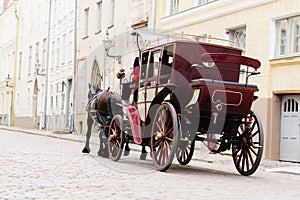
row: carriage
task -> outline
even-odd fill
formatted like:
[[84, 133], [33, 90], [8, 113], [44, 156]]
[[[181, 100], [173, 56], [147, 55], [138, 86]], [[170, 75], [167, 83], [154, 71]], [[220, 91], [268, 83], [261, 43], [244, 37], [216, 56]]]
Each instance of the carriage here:
[[219, 153], [231, 150], [234, 164], [239, 173], [243, 175], [252, 175], [258, 167], [261, 160], [263, 149], [263, 131], [260, 119], [256, 112], [251, 110], [252, 102], [258, 98], [253, 94], [258, 91], [258, 86], [247, 83], [250, 76], [260, 74], [256, 71], [260, 66], [260, 61], [242, 55], [242, 50], [233, 47], [196, 41], [182, 40], [176, 40], [142, 50], [139, 57], [140, 65], [140, 72], [137, 87], [133, 87], [131, 81], [125, 82], [120, 75], [122, 103], [116, 103], [117, 110], [110, 122], [106, 133], [108, 144], [109, 157], [116, 162], [120, 159], [125, 143], [129, 142], [150, 147], [153, 162], [157, 170], [166, 172], [175, 157], [182, 166], [188, 164], [192, 158], [196, 140], [205, 143], [211, 152]]

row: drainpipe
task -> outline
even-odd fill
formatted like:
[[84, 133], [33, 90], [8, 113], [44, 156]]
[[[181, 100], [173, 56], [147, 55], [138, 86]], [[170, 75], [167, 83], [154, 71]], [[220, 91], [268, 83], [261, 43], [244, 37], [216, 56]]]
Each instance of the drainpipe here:
[[74, 49], [73, 66], [73, 85], [72, 83], [73, 91], [73, 99], [72, 106], [71, 123], [70, 132], [74, 132], [75, 130], [75, 122], [76, 104], [76, 91], [77, 73], [77, 0], [75, 0], [75, 7], [74, 24]]
[[155, 24], [156, 9], [156, 0], [152, 0], [151, 9], [151, 16], [150, 23], [150, 27], [152, 30], [150, 31], [154, 31], [155, 27], [154, 28]]
[[16, 2], [16, 0], [13, 1], [14, 7], [14, 11], [16, 19], [16, 36], [15, 49], [14, 66], [14, 73], [13, 84], [12, 101], [11, 106], [12, 104], [11, 111], [11, 126], [14, 126], [14, 120], [15, 116], [14, 114], [15, 110], [15, 106], [16, 86], [16, 76], [17, 64], [18, 52], [19, 30], [19, 17], [17, 13]]
[[45, 89], [44, 106], [44, 125], [43, 127], [45, 131], [47, 127], [47, 107], [48, 89], [48, 81], [49, 77], [48, 73], [49, 65], [49, 58], [50, 42], [50, 38], [51, 24], [51, 20], [52, 4], [52, 0], [49, 0], [49, 7], [48, 24], [48, 34], [47, 39], [48, 37], [47, 48], [47, 62], [45, 70], [46, 71], [45, 83]]

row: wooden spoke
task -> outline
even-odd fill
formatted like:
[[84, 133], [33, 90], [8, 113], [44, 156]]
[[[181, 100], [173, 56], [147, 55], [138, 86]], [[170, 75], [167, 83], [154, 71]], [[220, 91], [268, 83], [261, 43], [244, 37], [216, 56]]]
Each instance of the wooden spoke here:
[[153, 162], [157, 170], [163, 171], [167, 170], [170, 166], [175, 155], [177, 151], [178, 130], [178, 126], [177, 115], [175, 110], [173, 106], [169, 103], [163, 103], [157, 110], [153, 120], [152, 125], [151, 134], [152, 132], [151, 141], [151, 149], [155, 156], [153, 156]]
[[[236, 167], [240, 174], [247, 176], [253, 174], [257, 169], [260, 163], [262, 155], [263, 149], [263, 131], [260, 119], [253, 110], [249, 115], [243, 119], [236, 136], [236, 140], [239, 141], [239, 144], [234, 144], [232, 151], [233, 160]], [[249, 117], [252, 117], [250, 125], [247, 121]], [[259, 144], [259, 147], [256, 147], [255, 144]], [[241, 146], [240, 148], [237, 148], [236, 145]]]

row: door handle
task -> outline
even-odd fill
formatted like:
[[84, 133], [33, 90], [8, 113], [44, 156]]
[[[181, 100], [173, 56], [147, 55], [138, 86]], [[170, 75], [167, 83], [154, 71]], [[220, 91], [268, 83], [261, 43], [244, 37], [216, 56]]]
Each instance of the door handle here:
[[296, 137], [292, 137], [289, 139], [298, 139]]

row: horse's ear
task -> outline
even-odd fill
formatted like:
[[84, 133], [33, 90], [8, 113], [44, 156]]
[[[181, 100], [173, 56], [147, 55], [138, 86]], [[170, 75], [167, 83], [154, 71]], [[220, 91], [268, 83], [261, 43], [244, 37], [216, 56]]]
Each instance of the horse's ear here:
[[91, 84], [89, 83], [88, 82], [88, 87], [91, 88]]

